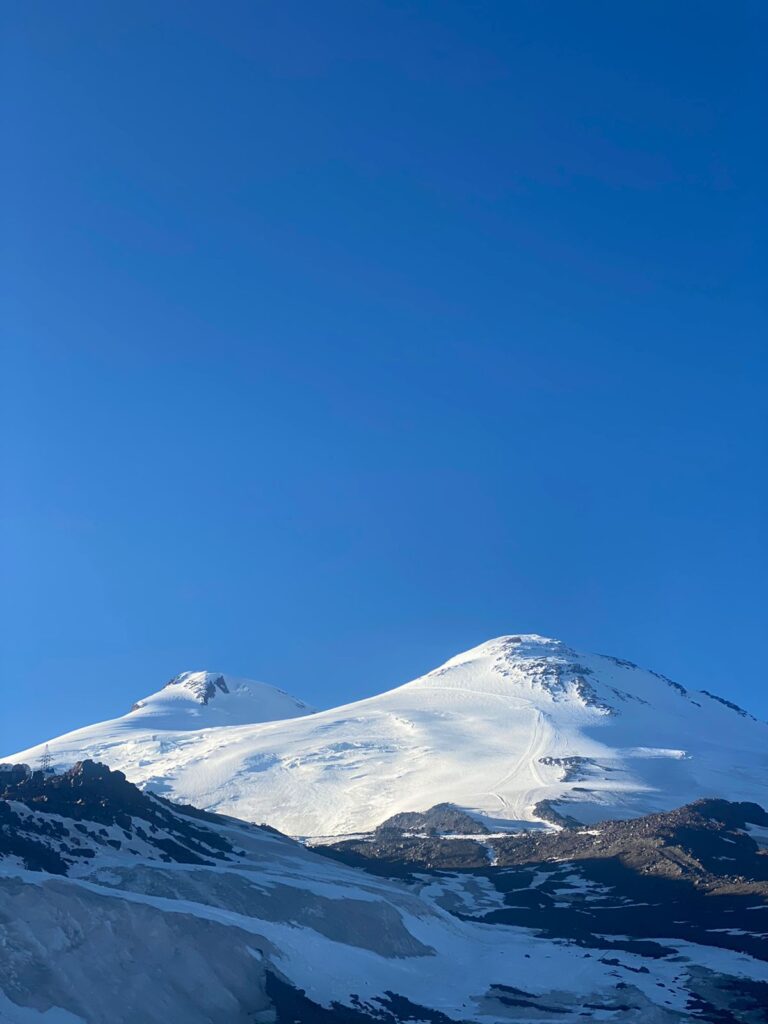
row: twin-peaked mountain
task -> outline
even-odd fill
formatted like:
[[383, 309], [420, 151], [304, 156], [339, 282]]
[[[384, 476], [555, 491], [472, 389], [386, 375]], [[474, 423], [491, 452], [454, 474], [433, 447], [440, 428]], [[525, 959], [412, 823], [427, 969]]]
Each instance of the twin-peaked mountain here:
[[[340, 708], [318, 712], [272, 687], [211, 672], [184, 673], [116, 719], [77, 730], [0, 762], [0, 1021], [21, 1024], [40, 1019], [95, 1024], [279, 1024], [301, 1020], [310, 1024], [459, 1024], [606, 1021], [628, 1024], [767, 1024], [768, 727], [732, 704], [617, 659], [581, 653], [539, 636], [507, 636], [485, 643], [402, 687]], [[294, 835], [321, 838], [315, 849], [238, 818], [264, 821]]]
[[[48, 742], [53, 764], [64, 768], [87, 757], [123, 771], [131, 781], [184, 803], [270, 824], [293, 836], [318, 837], [369, 831], [394, 814], [450, 803], [469, 812], [495, 832], [568, 819], [586, 823], [665, 810], [705, 797], [768, 803], [768, 726], [724, 699], [703, 691], [688, 690], [661, 675], [611, 657], [578, 653], [559, 641], [531, 635], [498, 637], [458, 656], [424, 676], [386, 693], [319, 713], [273, 687], [207, 672], [182, 674], [120, 718], [85, 727]], [[45, 744], [2, 759], [38, 764]]]

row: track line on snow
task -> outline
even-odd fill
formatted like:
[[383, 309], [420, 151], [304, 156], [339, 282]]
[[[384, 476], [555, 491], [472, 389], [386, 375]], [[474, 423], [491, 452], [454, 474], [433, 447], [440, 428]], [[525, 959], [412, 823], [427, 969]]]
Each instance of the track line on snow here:
[[[534, 722], [529, 743], [522, 755], [517, 760], [513, 768], [506, 773], [501, 779], [496, 782], [490, 792], [499, 799], [504, 807], [509, 808], [509, 802], [497, 791], [504, 787], [507, 783], [520, 774], [526, 765], [530, 774], [539, 786], [543, 786], [544, 782], [537, 766], [537, 759], [544, 747], [544, 732], [542, 728], [543, 713], [534, 708]], [[517, 802], [517, 811], [526, 810], [534, 790], [528, 790], [521, 793], [522, 799]]]

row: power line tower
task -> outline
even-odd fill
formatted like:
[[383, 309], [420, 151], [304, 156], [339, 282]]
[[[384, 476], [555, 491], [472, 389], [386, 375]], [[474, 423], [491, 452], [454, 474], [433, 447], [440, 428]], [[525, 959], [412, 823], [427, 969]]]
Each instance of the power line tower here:
[[48, 743], [45, 745], [44, 751], [40, 758], [39, 765], [39, 769], [46, 774], [51, 773], [52, 769], [52, 763], [53, 759], [49, 749]]

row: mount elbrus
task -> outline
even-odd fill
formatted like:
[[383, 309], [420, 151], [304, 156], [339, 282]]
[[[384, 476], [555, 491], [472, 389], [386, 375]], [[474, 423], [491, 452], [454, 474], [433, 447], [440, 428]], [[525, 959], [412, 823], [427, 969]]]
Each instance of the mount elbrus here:
[[[377, 697], [320, 713], [275, 688], [214, 673], [184, 673], [117, 719], [89, 726], [12, 756], [0, 768], [0, 1021], [4, 1024], [501, 1024], [612, 1022], [619, 1024], [766, 1024], [768, 1020], [768, 815], [765, 810], [768, 727], [731, 703], [614, 658], [577, 653], [557, 641], [531, 635], [502, 637], [458, 656], [427, 675]], [[312, 841], [300, 844], [277, 829]]]
[[[468, 812], [492, 831], [508, 831], [568, 820], [588, 824], [608, 818], [621, 819], [666, 810], [706, 797], [766, 803], [768, 727], [730, 702], [705, 691], [687, 690], [664, 676], [616, 658], [577, 652], [560, 642], [531, 634], [497, 638], [455, 657], [424, 676], [375, 697], [318, 713], [289, 695], [265, 685], [205, 672], [183, 673], [153, 696], [139, 700], [128, 714], [48, 741], [53, 764], [63, 769], [86, 757], [110, 765], [139, 785], [185, 803], [255, 821], [266, 821], [287, 834], [308, 838], [335, 837], [372, 830], [394, 814], [450, 803]], [[6, 760], [38, 764], [45, 744], [10, 755]]]

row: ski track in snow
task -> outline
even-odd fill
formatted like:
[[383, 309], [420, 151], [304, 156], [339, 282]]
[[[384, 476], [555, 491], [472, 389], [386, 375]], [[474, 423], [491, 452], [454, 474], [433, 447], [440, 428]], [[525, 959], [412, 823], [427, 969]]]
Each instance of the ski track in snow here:
[[[274, 826], [290, 834], [307, 838], [368, 831], [393, 814], [449, 801], [485, 819], [494, 832], [537, 824], [534, 805], [546, 799], [587, 825], [608, 817], [628, 817], [678, 806], [707, 795], [768, 803], [768, 726], [700, 692], [683, 690], [659, 675], [615, 659], [575, 652], [560, 642], [526, 634], [499, 638], [455, 657], [423, 677], [375, 697], [319, 713], [274, 687], [210, 673], [184, 673], [123, 717], [84, 728], [49, 741], [54, 764], [63, 767], [89, 756], [124, 771], [128, 778], [173, 799]], [[40, 745], [2, 759], [37, 764], [44, 748]], [[569, 776], [562, 758], [579, 758]]]
[[[519, 758], [512, 769], [500, 780], [494, 784], [492, 791], [501, 802], [503, 807], [510, 808], [510, 803], [499, 791], [514, 779], [520, 785], [524, 771], [527, 770], [539, 787], [543, 786], [543, 781], [537, 767], [537, 758], [545, 748], [545, 736], [542, 727], [543, 713], [535, 709], [533, 713], [534, 720], [529, 745]], [[523, 790], [514, 800], [511, 809], [517, 818], [523, 819], [529, 815], [532, 807], [536, 801], [534, 795], [538, 790]]]

